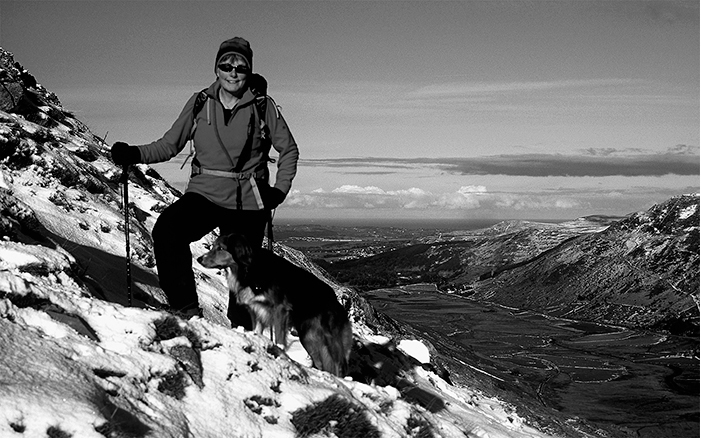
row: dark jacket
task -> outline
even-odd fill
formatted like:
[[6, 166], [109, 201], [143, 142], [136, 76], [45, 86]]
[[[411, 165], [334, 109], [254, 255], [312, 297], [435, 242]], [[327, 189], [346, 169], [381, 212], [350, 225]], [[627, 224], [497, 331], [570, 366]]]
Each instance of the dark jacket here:
[[[223, 107], [218, 98], [219, 86], [216, 81], [206, 90], [209, 98], [196, 118], [197, 127], [194, 136], [195, 162], [203, 168], [219, 171], [234, 171], [234, 165], [239, 165], [237, 172], [248, 175], [254, 174], [260, 192], [264, 194], [269, 182], [268, 160], [270, 147], [261, 141], [260, 125], [255, 106], [255, 96], [248, 89], [235, 108], [229, 120], [225, 120]], [[236, 209], [238, 205], [245, 210], [260, 210], [250, 179], [225, 177], [201, 173], [191, 176], [186, 191], [201, 194], [214, 203], [225, 208]], [[272, 144], [279, 155], [274, 186], [287, 195], [297, 170], [298, 148], [286, 123], [272, 99], [268, 98], [265, 121], [270, 133]], [[172, 127], [158, 140], [149, 144], [138, 146], [142, 163], [154, 163], [166, 161], [175, 156], [184, 148], [191, 134], [193, 123], [193, 109], [198, 92], [188, 100]]]

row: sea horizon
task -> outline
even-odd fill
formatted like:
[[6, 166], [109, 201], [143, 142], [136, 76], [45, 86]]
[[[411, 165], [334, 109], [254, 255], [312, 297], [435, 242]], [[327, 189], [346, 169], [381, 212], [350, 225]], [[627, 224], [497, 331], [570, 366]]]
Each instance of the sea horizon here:
[[496, 224], [507, 221], [524, 221], [546, 223], [558, 223], [570, 221], [575, 219], [457, 219], [415, 218], [283, 218], [275, 217], [273, 223], [277, 226], [311, 226], [334, 227], [363, 227], [421, 229], [464, 230], [476, 230], [490, 227]]

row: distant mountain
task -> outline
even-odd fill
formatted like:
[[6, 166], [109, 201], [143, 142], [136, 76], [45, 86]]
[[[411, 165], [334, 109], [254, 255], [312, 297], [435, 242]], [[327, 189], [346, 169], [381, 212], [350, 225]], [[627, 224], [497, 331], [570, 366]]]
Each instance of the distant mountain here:
[[479, 231], [455, 232], [427, 239], [423, 243], [368, 257], [322, 265], [339, 280], [364, 289], [369, 289], [416, 282], [435, 282], [441, 290], [480, 301], [490, 301], [511, 307], [538, 311], [553, 315], [615, 324], [638, 328], [667, 330], [675, 334], [698, 334], [699, 310], [699, 194], [675, 197], [644, 212], [635, 213], [624, 218], [592, 216], [557, 224], [516, 221], [507, 221]]
[[[550, 435], [565, 436], [602, 433], [579, 419], [569, 419], [535, 401], [494, 384], [472, 364], [461, 373], [462, 387], [452, 384], [449, 372], [436, 359], [434, 347], [415, 332], [378, 313], [352, 289], [341, 286], [296, 250], [276, 244], [276, 252], [329, 282], [348, 311], [353, 324], [354, 342], [349, 378], [341, 379], [311, 368], [305, 351], [294, 341], [285, 354], [263, 336], [231, 328], [225, 315], [228, 293], [224, 279], [216, 271], [194, 266], [204, 318], [183, 319], [160, 309], [166, 302], [156, 276], [150, 231], [163, 208], [181, 195], [147, 165], [132, 166], [129, 176], [129, 202], [127, 220], [122, 207], [121, 170], [109, 161], [109, 147], [62, 106], [60, 101], [0, 47], [0, 341], [0, 436], [55, 437], [117, 436], [228, 437], [354, 436], [462, 437], [483, 436], [517, 437]], [[125, 263], [125, 220], [129, 221], [133, 285], [133, 306], [128, 306]], [[191, 245], [194, 256], [204, 253], [215, 237], [211, 234]]]
[[514, 307], [536, 310], [558, 316], [616, 324], [635, 328], [667, 330], [675, 334], [698, 335], [699, 313], [699, 195], [679, 196], [618, 221], [601, 232], [585, 234], [566, 241], [519, 266], [502, 270], [494, 276], [464, 286], [458, 291], [476, 300], [487, 300]]
[[575, 221], [556, 224], [525, 221], [504, 221], [486, 229], [449, 232], [423, 237], [421, 244], [405, 245], [400, 248], [368, 257], [341, 261], [332, 264], [316, 261], [341, 281], [365, 290], [418, 282], [435, 282], [444, 290], [461, 290], [468, 284], [522, 264], [565, 241], [584, 234], [603, 230], [611, 222], [582, 218]]

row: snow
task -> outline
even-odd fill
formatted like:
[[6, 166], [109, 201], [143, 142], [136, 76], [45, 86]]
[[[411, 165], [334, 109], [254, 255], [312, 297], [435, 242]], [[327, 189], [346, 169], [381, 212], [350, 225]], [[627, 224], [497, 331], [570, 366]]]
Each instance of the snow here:
[[430, 354], [428, 349], [423, 343], [418, 340], [401, 340], [398, 345], [398, 349], [410, 356], [416, 359], [421, 363], [430, 363]]
[[[370, 429], [355, 431], [393, 437], [417, 435], [424, 426], [435, 437], [509, 437], [544, 436], [525, 423], [509, 405], [476, 389], [455, 387], [420, 365], [432, 361], [428, 349], [420, 339], [396, 339], [369, 328], [357, 309], [353, 317], [355, 346], [371, 353], [351, 360], [373, 370], [375, 375], [363, 381], [316, 371], [296, 338], [284, 353], [263, 336], [230, 327], [225, 315], [228, 296], [222, 274], [201, 268], [193, 260], [204, 317], [183, 320], [135, 301], [135, 307], [126, 306], [124, 271], [125, 243], [120, 187], [113, 183], [105, 194], [92, 194], [78, 187], [66, 188], [36, 163], [21, 169], [12, 169], [0, 163], [0, 187], [24, 209], [36, 215], [49, 241], [40, 243], [7, 235], [0, 243], [0, 406], [0, 437], [41, 437], [65, 433], [77, 437], [121, 436], [295, 437], [302, 422], [324, 419], [315, 436], [334, 436], [340, 427]], [[164, 305], [166, 299], [158, 287], [149, 234], [159, 214], [150, 208], [176, 199], [164, 181], [146, 176], [150, 189], [130, 181], [130, 200], [148, 216], [141, 220], [131, 218], [134, 290]], [[78, 145], [92, 145], [102, 150], [102, 155], [89, 164], [110, 182], [121, 172], [106, 159], [107, 149], [86, 134], [72, 135], [65, 125], [53, 130], [60, 135], [65, 148], [47, 149], [41, 157], [45, 166], [87, 166], [71, 152]], [[338, 413], [324, 412], [318, 404], [334, 400], [339, 398], [361, 416], [349, 426]], [[44, 128], [9, 113], [0, 112], [0, 134], [10, 136], [4, 121], [14, 121], [28, 135]], [[191, 245], [194, 257], [204, 253], [213, 235]], [[299, 262], [303, 258], [292, 249], [277, 247], [280, 251]], [[341, 298], [349, 296], [346, 289], [330, 282]], [[317, 417], [302, 418], [302, 412], [316, 407]], [[174, 336], [164, 337], [162, 326], [169, 323]], [[379, 355], [381, 348], [392, 347], [393, 356]], [[413, 392], [426, 400], [421, 404], [408, 397]], [[138, 167], [143, 175], [149, 168]]]
[[690, 217], [696, 213], [698, 206], [694, 205], [692, 205], [687, 207], [680, 211], [679, 215], [679, 219], [682, 220], [686, 219]]

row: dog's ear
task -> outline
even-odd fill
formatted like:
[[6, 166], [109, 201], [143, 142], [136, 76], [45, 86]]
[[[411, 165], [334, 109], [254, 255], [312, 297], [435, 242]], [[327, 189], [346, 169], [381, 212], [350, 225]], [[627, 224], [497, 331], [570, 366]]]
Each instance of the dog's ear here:
[[244, 266], [250, 266], [252, 262], [253, 250], [244, 235], [232, 234], [227, 237], [226, 243], [228, 251], [232, 254], [236, 262]]

